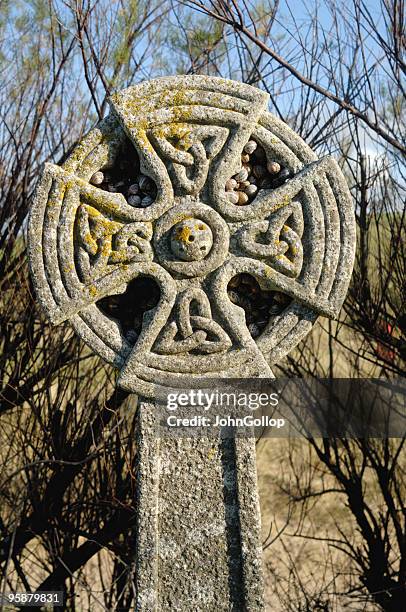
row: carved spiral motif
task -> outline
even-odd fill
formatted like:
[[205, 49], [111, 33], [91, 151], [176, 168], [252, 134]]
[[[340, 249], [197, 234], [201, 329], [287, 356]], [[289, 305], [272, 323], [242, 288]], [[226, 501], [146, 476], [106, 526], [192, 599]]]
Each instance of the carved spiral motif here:
[[[354, 260], [355, 226], [350, 196], [340, 169], [332, 158], [318, 159], [308, 146], [288, 127], [265, 110], [269, 95], [255, 88], [223, 79], [194, 76], [158, 79], [125, 90], [111, 97], [111, 114], [83, 139], [61, 168], [48, 163], [38, 187], [30, 218], [29, 249], [32, 275], [41, 304], [54, 324], [69, 319], [80, 336], [100, 355], [121, 369], [119, 385], [147, 397], [154, 397], [156, 386], [182, 386], [183, 376], [240, 377], [272, 375], [268, 366], [286, 354], [307, 334], [318, 314], [334, 317], [342, 305]], [[125, 332], [115, 316], [108, 316], [102, 304], [110, 296], [125, 296], [132, 282], [141, 276], [153, 279], [161, 291], [158, 303], [137, 311], [139, 328]], [[273, 182], [263, 178], [260, 166], [250, 166], [250, 153], [278, 176]], [[266, 309], [269, 318], [256, 323], [255, 313]], [[265, 295], [278, 297], [276, 308], [266, 303]]]

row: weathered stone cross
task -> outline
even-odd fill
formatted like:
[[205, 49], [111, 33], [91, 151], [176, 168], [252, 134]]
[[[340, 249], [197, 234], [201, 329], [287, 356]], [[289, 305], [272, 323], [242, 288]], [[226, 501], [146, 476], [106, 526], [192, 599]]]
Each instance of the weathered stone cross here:
[[29, 250], [32, 274], [39, 301], [53, 324], [69, 319], [76, 331], [97, 353], [120, 370], [118, 384], [139, 396], [138, 542], [136, 568], [137, 610], [263, 610], [260, 538], [254, 440], [160, 439], [154, 433], [156, 389], [182, 386], [189, 375], [219, 378], [273, 377], [270, 366], [289, 352], [310, 330], [318, 314], [334, 317], [342, 305], [353, 264], [355, 238], [354, 219], [348, 188], [337, 164], [331, 157], [320, 160], [290, 128], [266, 111], [268, 95], [256, 88], [228, 80], [198, 76], [179, 76], [146, 82], [112, 96], [111, 114], [85, 137], [61, 167], [47, 163], [32, 209], [29, 232]]

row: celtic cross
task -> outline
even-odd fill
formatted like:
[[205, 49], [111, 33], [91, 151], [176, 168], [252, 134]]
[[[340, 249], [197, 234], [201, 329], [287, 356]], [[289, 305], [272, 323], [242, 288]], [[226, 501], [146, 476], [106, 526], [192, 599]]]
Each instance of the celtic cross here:
[[[37, 296], [47, 316], [56, 324], [68, 319], [78, 334], [93, 350], [120, 370], [118, 384], [143, 398], [140, 414], [139, 519], [137, 563], [138, 610], [168, 609], [191, 610], [262, 609], [261, 574], [258, 547], [258, 515], [255, 476], [255, 449], [252, 440], [240, 440], [231, 445], [204, 440], [158, 440], [151, 435], [153, 404], [158, 389], [179, 387], [194, 374], [208, 378], [245, 378], [272, 375], [271, 366], [289, 352], [308, 333], [318, 315], [336, 317], [345, 296], [354, 260], [355, 222], [348, 187], [336, 161], [329, 156], [319, 160], [310, 148], [286, 125], [267, 111], [268, 95], [254, 87], [223, 79], [200, 76], [179, 76], [148, 81], [111, 96], [111, 114], [90, 132], [60, 167], [47, 163], [32, 207], [29, 230], [29, 257]], [[207, 486], [207, 497], [196, 493]], [[150, 282], [155, 288], [147, 300]], [[224, 478], [229, 484], [224, 495]]]

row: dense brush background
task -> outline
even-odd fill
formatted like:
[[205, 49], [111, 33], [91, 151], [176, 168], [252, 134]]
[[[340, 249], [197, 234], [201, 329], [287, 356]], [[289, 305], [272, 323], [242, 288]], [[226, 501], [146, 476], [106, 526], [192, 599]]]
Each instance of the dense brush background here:
[[[0, 591], [65, 590], [68, 610], [131, 610], [134, 603], [135, 404], [122, 392], [114, 392], [115, 373], [79, 341], [67, 324], [52, 329], [37, 310], [27, 270], [25, 231], [33, 191], [44, 161], [60, 162], [83, 135], [108, 111], [108, 96], [113, 91], [155, 76], [197, 73], [239, 79], [271, 93], [270, 110], [296, 130], [319, 155], [332, 154], [338, 160], [350, 186], [357, 216], [358, 248], [352, 283], [339, 322], [319, 321], [310, 335], [278, 369], [278, 374], [339, 377], [404, 376], [406, 353], [406, 268], [404, 155], [405, 151], [405, 57], [404, 4], [402, 0], [239, 1], [113, 0], [0, 0], [0, 496]], [[406, 545], [403, 440], [262, 440], [257, 443], [268, 610], [292, 612], [358, 610], [401, 612], [405, 603]]]

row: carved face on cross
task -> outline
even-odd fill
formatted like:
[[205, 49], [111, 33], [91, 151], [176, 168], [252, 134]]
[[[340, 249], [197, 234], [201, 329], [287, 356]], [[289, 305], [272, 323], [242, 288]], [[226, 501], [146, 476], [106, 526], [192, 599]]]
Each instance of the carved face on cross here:
[[[112, 114], [82, 140], [61, 168], [48, 163], [38, 188], [30, 217], [29, 246], [31, 268], [38, 297], [47, 315], [55, 323], [69, 319], [79, 335], [99, 354], [120, 369], [119, 385], [147, 397], [154, 397], [154, 385], [180, 387], [185, 376], [230, 377], [272, 376], [269, 366], [290, 351], [309, 331], [318, 314], [334, 317], [343, 303], [353, 265], [355, 238], [355, 225], [349, 191], [337, 163], [331, 158], [317, 159], [314, 153], [290, 128], [266, 111], [268, 95], [254, 87], [223, 79], [194, 76], [163, 78], [132, 87], [111, 97]], [[159, 302], [143, 314], [140, 332], [134, 340], [125, 335], [117, 319], [107, 315], [99, 305], [108, 296], [124, 295], [133, 280], [142, 276], [152, 278], [160, 288]], [[268, 320], [257, 338], [250, 331], [243, 308], [230, 298], [229, 285], [237, 275], [252, 276], [261, 291], [287, 296], [283, 308]], [[124, 149], [130, 145], [144, 180], [153, 184], [153, 198], [129, 197], [133, 184], [127, 192], [102, 189], [98, 176], [112, 168], [120, 170]], [[284, 168], [289, 181], [246, 180], [249, 164], [240, 165], [250, 147], [262, 151], [264, 167]], [[226, 187], [233, 175], [244, 184], [246, 196], [230, 195]]]

